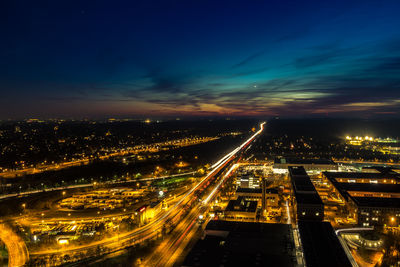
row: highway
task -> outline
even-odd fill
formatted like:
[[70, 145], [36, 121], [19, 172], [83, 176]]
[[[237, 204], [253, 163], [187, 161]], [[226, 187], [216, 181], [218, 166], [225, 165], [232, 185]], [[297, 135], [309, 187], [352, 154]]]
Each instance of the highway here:
[[[93, 183], [82, 184], [74, 185], [62, 186], [50, 188], [46, 188], [42, 190], [37, 190], [27, 191], [19, 193], [15, 193], [2, 195], [0, 196], [0, 200], [1, 200], [18, 197], [23, 197], [35, 194], [46, 192], [60, 191], [65, 190], [79, 188], [93, 187], [97, 185], [96, 181]], [[139, 182], [143, 182], [157, 180], [168, 179], [168, 178], [184, 176], [191, 175], [193, 175], [197, 172], [186, 172], [184, 173], [176, 174], [164, 176], [156, 177], [147, 177], [125, 181], [106, 182], [107, 185], [121, 185], [129, 183]]]
[[[224, 173], [220, 179], [216, 181], [215, 185], [207, 188], [207, 194], [206, 198], [197, 204], [190, 211], [178, 224], [170, 236], [167, 237], [160, 245], [146, 260], [141, 266], [164, 266], [168, 267], [173, 266], [180, 260], [183, 260], [185, 249], [188, 245], [192, 238], [196, 237], [197, 232], [199, 227], [197, 222], [200, 215], [204, 215], [209, 208], [212, 201], [219, 191], [223, 183], [229, 178], [232, 173], [239, 165], [237, 164], [232, 164], [230, 168]], [[227, 162], [231, 162], [240, 151], [248, 146], [263, 130], [264, 123], [260, 125], [260, 130], [240, 146], [225, 156], [211, 167], [216, 168], [224, 164], [225, 167]]]
[[[129, 232], [121, 233], [115, 236], [85, 245], [52, 249], [31, 253], [32, 256], [39, 257], [48, 256], [54, 254], [62, 255], [67, 254], [71, 255], [78, 252], [81, 252], [96, 248], [98, 246], [106, 247], [110, 250], [117, 250], [143, 241], [154, 237], [159, 234], [166, 223], [178, 223], [178, 227], [184, 229], [183, 234], [187, 234], [193, 227], [195, 221], [201, 213], [206, 210], [206, 205], [216, 194], [223, 182], [229, 175], [223, 176], [221, 180], [217, 183], [215, 187], [210, 186], [218, 174], [235, 158], [237, 154], [249, 145], [264, 129], [265, 123], [261, 123], [258, 131], [238, 147], [226, 155], [213, 165], [207, 175], [202, 179], [185, 194], [172, 206], [166, 211], [162, 211], [156, 215], [151, 222], [144, 226]], [[197, 201], [197, 194], [205, 193], [209, 193], [203, 202]], [[183, 237], [181, 233], [179, 239], [172, 243], [174, 246], [167, 246], [176, 250], [177, 246], [173, 244], [179, 244]], [[192, 207], [187, 216], [185, 216], [185, 209]], [[229, 174], [233, 169], [227, 172]]]
[[[132, 154], [136, 154], [144, 152], [148, 152], [153, 153], [161, 151], [163, 148], [172, 146], [174, 148], [195, 145], [219, 139], [219, 137], [202, 137], [198, 138], [191, 138], [179, 139], [156, 143], [144, 145], [139, 145], [132, 147], [110, 151], [102, 151], [106, 154], [96, 157], [100, 160], [105, 160], [110, 158], [122, 156], [126, 156]], [[92, 160], [96, 159], [94, 155], [93, 155], [82, 158], [58, 163], [46, 164], [39, 164], [35, 167], [28, 167], [16, 170], [8, 170], [0, 173], [0, 177], [5, 178], [16, 178], [24, 175], [35, 174], [48, 171], [54, 171], [75, 166], [88, 165]]]

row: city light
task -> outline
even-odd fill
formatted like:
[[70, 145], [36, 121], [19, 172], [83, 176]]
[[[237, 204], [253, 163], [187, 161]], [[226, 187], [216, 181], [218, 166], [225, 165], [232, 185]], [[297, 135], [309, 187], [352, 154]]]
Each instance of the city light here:
[[67, 239], [59, 239], [58, 242], [59, 245], [65, 245], [69, 244], [69, 240]]

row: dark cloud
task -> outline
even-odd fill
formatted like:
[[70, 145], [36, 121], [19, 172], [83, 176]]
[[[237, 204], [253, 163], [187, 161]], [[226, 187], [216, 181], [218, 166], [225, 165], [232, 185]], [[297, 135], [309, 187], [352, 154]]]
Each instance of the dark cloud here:
[[258, 58], [263, 56], [266, 52], [265, 49], [264, 51], [260, 51], [253, 54], [247, 57], [238, 63], [232, 66], [233, 69], [241, 67], [248, 64], [249, 63]]
[[[281, 78], [243, 87], [239, 86], [226, 90], [206, 88], [194, 89], [195, 84], [186, 84], [190, 86], [184, 90], [176, 90], [170, 88], [182, 88], [182, 83], [170, 84], [156, 83], [150, 88], [162, 88], [156, 90], [160, 95], [146, 94], [147, 88], [140, 91], [143, 100], [170, 108], [182, 106], [191, 107], [195, 110], [199, 110], [203, 104], [212, 104], [225, 110], [231, 114], [252, 114], [267, 115], [278, 114], [285, 115], [334, 113], [335, 114], [350, 113], [355, 114], [368, 112], [370, 114], [382, 114], [386, 112], [394, 115], [400, 107], [400, 76], [395, 76], [388, 79], [384, 74], [393, 71], [397, 71], [399, 66], [399, 57], [379, 58], [366, 59], [370, 63], [363, 69], [358, 69], [348, 73], [339, 75], [308, 77], [308, 79]], [[223, 88], [229, 84], [217, 83], [208, 86]], [[376, 73], [372, 76], [366, 75], [366, 71]], [[317, 56], [315, 62], [319, 61]], [[332, 58], [337, 54], [333, 53]]]
[[236, 77], [252, 75], [265, 72], [271, 68], [269, 67], [261, 67], [263, 68], [252, 69], [254, 70], [243, 71], [232, 75], [232, 77]]
[[310, 28], [303, 28], [303, 30], [291, 33], [286, 34], [281, 36], [274, 40], [274, 42], [279, 44], [282, 43], [289, 41], [292, 41], [297, 39], [302, 38], [310, 33]]
[[326, 64], [332, 62], [339, 54], [336, 52], [330, 52], [320, 54], [304, 57], [299, 58], [295, 60], [295, 67], [301, 69], [305, 68], [318, 66], [322, 64]]
[[337, 63], [342, 64], [346, 62], [346, 59], [354, 60], [357, 56], [366, 55], [365, 51], [362, 51], [362, 47], [341, 48], [338, 43], [331, 43], [323, 45], [311, 47], [309, 50], [311, 50], [310, 54], [306, 56], [296, 58], [294, 62], [294, 66], [299, 69], [302, 69], [312, 67], [317, 67], [322, 66], [328, 64]]
[[399, 76], [400, 74], [400, 56], [395, 57], [385, 58], [379, 61], [382, 61], [375, 66], [374, 66], [373, 70], [375, 70], [380, 72], [384, 72], [397, 73]]

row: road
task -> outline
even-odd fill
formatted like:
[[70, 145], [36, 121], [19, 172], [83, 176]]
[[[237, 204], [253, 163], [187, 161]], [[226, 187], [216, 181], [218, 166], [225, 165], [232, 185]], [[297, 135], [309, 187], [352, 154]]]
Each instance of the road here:
[[21, 266], [22, 266], [29, 260], [29, 256], [27, 248], [24, 241], [16, 234], [6, 225], [2, 223], [1, 225], [0, 223], [0, 238], [5, 244], [8, 250], [9, 256], [8, 266], [12, 267]]
[[172, 140], [156, 143], [144, 145], [138, 145], [134, 147], [127, 148], [116, 150], [109, 152], [105, 152], [105, 155], [94, 157], [93, 155], [79, 159], [57, 163], [45, 164], [40, 164], [36, 167], [30, 167], [24, 168], [17, 170], [8, 170], [0, 173], [0, 177], [5, 178], [16, 178], [24, 175], [35, 174], [48, 171], [54, 171], [75, 166], [87, 165], [96, 158], [98, 160], [104, 160], [115, 157], [126, 156], [132, 154], [136, 154], [144, 152], [148, 152], [153, 153], [161, 151], [164, 147], [171, 147], [175, 148], [188, 146], [195, 145], [216, 140], [220, 137], [201, 137], [199, 138], [188, 138]]
[[189, 214], [182, 219], [175, 228], [171, 234], [167, 236], [165, 240], [156, 248], [141, 266], [173, 266], [176, 260], [180, 253], [176, 253], [178, 248], [182, 249], [182, 242], [185, 247], [190, 239], [194, 234], [194, 232], [198, 229], [199, 225], [197, 222], [200, 214], [202, 214], [202, 210], [206, 210], [200, 206], [202, 204], [197, 204], [189, 213]]
[[[42, 190], [35, 190], [18, 193], [7, 194], [3, 195], [0, 196], [0, 200], [1, 200], [18, 197], [23, 197], [35, 194], [46, 192], [60, 191], [64, 190], [80, 188], [92, 187], [96, 186], [96, 182], [93, 183], [83, 184], [64, 186], [50, 188], [46, 188]], [[131, 180], [126, 181], [122, 181], [108, 182], [105, 184], [110, 185], [121, 185], [129, 183], [140, 182], [144, 182], [148, 181], [157, 180], [168, 179], [168, 178], [184, 176], [191, 175], [193, 175], [197, 172], [186, 172], [184, 173], [176, 174], [158, 177], [149, 177]]]
[[[161, 233], [161, 230], [166, 223], [177, 223], [182, 221], [182, 229], [186, 228], [183, 233], [186, 234], [194, 225], [193, 221], [198, 218], [198, 215], [205, 210], [205, 205], [213, 198], [228, 175], [225, 175], [222, 180], [218, 181], [215, 187], [210, 186], [220, 172], [235, 158], [237, 154], [248, 146], [264, 129], [265, 123], [261, 123], [258, 131], [238, 147], [226, 155], [220, 160], [212, 166], [208, 174], [185, 194], [172, 206], [168, 210], [158, 213], [154, 219], [148, 224], [132, 231], [119, 234], [118, 235], [85, 245], [70, 247], [66, 247], [62, 249], [52, 249], [32, 253], [31, 255], [43, 257], [53, 254], [68, 254], [85, 251], [101, 246], [114, 250], [128, 246], [135, 244], [154, 237]], [[188, 216], [184, 216], [185, 208], [192, 206], [197, 199], [197, 194], [205, 192], [209, 194], [203, 202], [194, 205]], [[172, 244], [180, 243], [182, 238], [182, 234], [179, 239]], [[190, 227], [185, 227], [188, 223]]]

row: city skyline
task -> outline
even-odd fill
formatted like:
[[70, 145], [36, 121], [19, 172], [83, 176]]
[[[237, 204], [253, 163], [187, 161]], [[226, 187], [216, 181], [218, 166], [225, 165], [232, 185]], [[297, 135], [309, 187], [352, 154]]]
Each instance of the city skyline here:
[[323, 4], [319, 1], [286, 2], [203, 1], [199, 2], [169, 1], [138, 1], [116, 5], [102, 0], [95, 3], [51, 2], [42, 5], [23, 1], [15, 2], [7, 1], [3, 4], [2, 29], [3, 41], [0, 45], [0, 85], [2, 93], [0, 104], [1, 119], [72, 117], [76, 118], [178, 116], [339, 117], [362, 117], [397, 116], [400, 108], [400, 62], [398, 29], [400, 25], [398, 1], [356, 1], [337, 1]]

